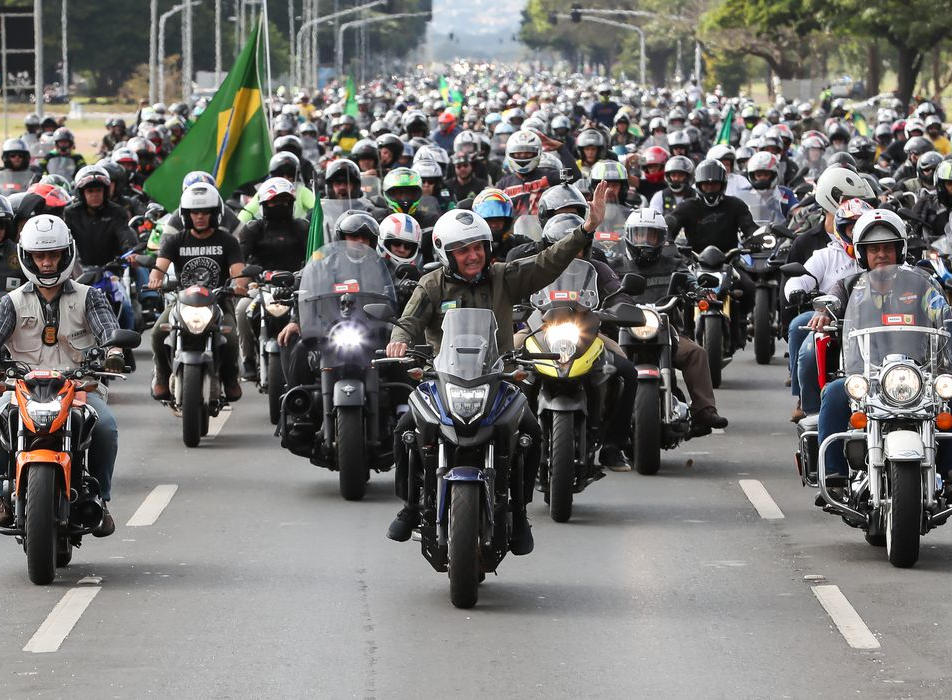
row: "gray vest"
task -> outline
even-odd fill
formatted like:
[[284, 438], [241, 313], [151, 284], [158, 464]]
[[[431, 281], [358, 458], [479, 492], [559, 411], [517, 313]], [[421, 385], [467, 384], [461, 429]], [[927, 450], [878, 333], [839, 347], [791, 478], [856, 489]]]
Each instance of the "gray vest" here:
[[9, 295], [15, 307], [17, 318], [16, 326], [6, 345], [13, 360], [23, 362], [35, 368], [64, 370], [77, 367], [82, 360], [83, 351], [96, 345], [96, 339], [87, 321], [85, 309], [89, 286], [71, 282], [72, 291], [62, 293], [59, 299], [59, 321], [56, 344], [51, 346], [43, 343], [43, 331], [46, 324], [39, 295], [36, 291], [26, 293], [24, 285], [12, 291]]

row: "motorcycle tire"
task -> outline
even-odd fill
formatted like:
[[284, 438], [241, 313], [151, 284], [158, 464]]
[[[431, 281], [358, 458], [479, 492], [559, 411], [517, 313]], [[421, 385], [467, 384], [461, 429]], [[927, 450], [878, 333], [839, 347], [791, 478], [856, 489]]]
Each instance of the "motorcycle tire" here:
[[918, 561], [920, 545], [920, 536], [923, 513], [921, 469], [918, 463], [900, 462], [889, 462], [889, 500], [886, 504], [886, 547], [888, 560], [897, 568], [910, 568]]
[[722, 318], [716, 315], [710, 315], [703, 318], [704, 327], [703, 332], [703, 347], [707, 353], [713, 389], [720, 388], [722, 377], [723, 335], [724, 328]]
[[774, 333], [772, 314], [773, 310], [770, 290], [766, 288], [758, 288], [756, 291], [753, 322], [754, 326], [754, 341], [755, 359], [757, 364], [764, 365], [769, 364], [775, 352]]
[[368, 477], [367, 462], [365, 451], [365, 437], [363, 427], [362, 407], [340, 407], [336, 409], [336, 462], [339, 472], [339, 484], [341, 496], [350, 502], [360, 500], [365, 496]]
[[50, 463], [31, 467], [29, 471], [25, 513], [25, 545], [29, 578], [35, 585], [48, 585], [54, 581], [57, 555], [57, 524], [56, 504], [57, 498], [56, 467]]
[[868, 544], [877, 547], [886, 547], [886, 536], [883, 511], [884, 511], [883, 505], [871, 512], [871, 524], [865, 533], [865, 538]]
[[182, 373], [182, 399], [181, 414], [184, 446], [195, 447], [199, 445], [207, 415], [207, 410], [203, 393], [203, 372], [202, 367], [195, 365], [184, 365]]
[[279, 354], [274, 354], [268, 357], [268, 380], [267, 378], [268, 394], [269, 416], [272, 425], [277, 425], [279, 421], [281, 408], [281, 397], [285, 390], [285, 379]]
[[465, 609], [474, 607], [478, 599], [478, 588], [481, 570], [479, 552], [480, 508], [480, 484], [462, 482], [453, 485], [449, 510], [448, 539], [448, 566], [450, 582], [450, 599], [455, 607]]
[[659, 471], [661, 459], [661, 436], [662, 428], [659, 393], [660, 389], [658, 381], [643, 381], [638, 384], [635, 402], [632, 441], [633, 462], [637, 472], [644, 475], [654, 475]]
[[556, 411], [552, 415], [552, 425], [549, 449], [549, 498], [550, 516], [554, 522], [568, 522], [572, 516], [575, 476], [575, 422], [573, 413]]
[[56, 561], [56, 568], [62, 568], [68, 566], [71, 561], [73, 553], [73, 546], [68, 537], [65, 536], [61, 537], [57, 548]]

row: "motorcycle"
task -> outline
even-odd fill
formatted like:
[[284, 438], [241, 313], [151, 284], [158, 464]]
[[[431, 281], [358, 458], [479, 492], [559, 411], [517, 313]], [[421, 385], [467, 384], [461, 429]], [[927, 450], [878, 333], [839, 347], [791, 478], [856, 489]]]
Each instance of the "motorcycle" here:
[[783, 333], [779, 319], [780, 276], [778, 267], [785, 258], [786, 249], [780, 246], [780, 239], [790, 239], [793, 235], [782, 226], [767, 224], [757, 230], [740, 245], [745, 249], [738, 257], [738, 267], [749, 275], [756, 286], [752, 324], [755, 360], [759, 364], [769, 364], [776, 350], [776, 341], [782, 337]]
[[371, 470], [388, 471], [393, 461], [391, 437], [397, 421], [397, 408], [404, 404], [413, 386], [383, 380], [371, 361], [375, 351], [385, 346], [388, 338], [385, 325], [367, 316], [363, 305], [381, 301], [396, 310], [393, 282], [386, 264], [372, 248], [347, 242], [328, 243], [318, 251], [317, 258], [304, 268], [299, 293], [299, 314], [302, 339], [311, 353], [312, 368], [319, 370], [319, 384], [293, 387], [282, 398], [279, 428], [283, 447], [319, 466], [338, 471], [340, 492], [345, 500], [359, 500], [364, 497]]
[[36, 172], [30, 169], [18, 171], [3, 168], [0, 172], [0, 194], [7, 196], [21, 192], [25, 192], [37, 178]]
[[606, 212], [602, 222], [593, 236], [593, 249], [599, 250], [604, 256], [606, 261], [616, 273], [622, 274], [629, 263], [625, 241], [625, 222], [628, 214], [631, 210], [621, 205], [609, 202], [606, 206]]
[[366, 198], [348, 199], [333, 199], [323, 198], [321, 201], [323, 216], [323, 241], [335, 241], [334, 230], [337, 221], [345, 212], [353, 210], [371, 212], [374, 208]]
[[133, 255], [138, 259], [140, 254], [146, 250], [147, 243], [143, 242], [101, 266], [84, 266], [83, 271], [77, 280], [80, 283], [99, 289], [109, 301], [115, 314], [119, 316], [123, 300], [128, 299], [132, 307], [135, 331], [142, 333], [147, 327], [140, 302], [137, 280], [132, 273], [131, 260]]
[[639, 474], [655, 475], [660, 469], [662, 449], [674, 449], [683, 441], [689, 439], [691, 427], [689, 409], [683, 393], [677, 385], [674, 358], [678, 335], [669, 315], [677, 309], [683, 299], [676, 293], [685, 276], [676, 272], [669, 286], [669, 297], [660, 304], [638, 304], [645, 318], [644, 325], [636, 327], [622, 327], [619, 332], [619, 343], [636, 367], [638, 375], [638, 387], [635, 402], [632, 430], [632, 457], [634, 466]]
[[733, 261], [746, 251], [741, 248], [730, 249], [726, 254], [714, 246], [708, 246], [699, 254], [687, 249], [697, 263], [697, 279], [700, 287], [715, 293], [717, 299], [709, 300], [706, 296], [698, 300], [694, 316], [696, 341], [707, 352], [713, 387], [718, 388], [721, 384], [723, 368], [731, 362], [733, 355], [741, 346], [739, 339], [746, 337], [745, 320], [732, 317], [732, 300], [741, 296], [741, 290], [734, 287], [735, 279], [738, 275], [732, 265]]
[[[601, 322], [614, 322], [637, 326], [645, 324], [644, 313], [629, 305], [624, 311], [631, 312], [624, 317], [597, 310], [600, 304], [595, 267], [586, 261], [576, 258], [554, 282], [531, 296], [529, 301], [534, 310], [529, 320], [530, 333], [524, 344], [529, 353], [557, 355], [557, 359], [536, 360], [535, 367], [539, 380], [537, 410], [544, 435], [542, 469], [540, 479], [552, 520], [565, 523], [571, 518], [574, 496], [605, 475], [595, 461], [600, 442], [599, 428], [607, 393], [607, 383], [614, 370], [614, 365], [603, 358], [604, 344], [598, 334]], [[644, 280], [636, 275], [626, 275], [621, 290], [637, 294], [644, 291]]]
[[[419, 449], [410, 449], [410, 474], [422, 475], [422, 523], [420, 530], [423, 555], [436, 571], [449, 573], [451, 603], [458, 608], [472, 608], [478, 600], [478, 586], [487, 573], [495, 572], [508, 552], [512, 526], [509, 492], [522, 493], [524, 453], [532, 440], [518, 429], [524, 410], [529, 410], [526, 398], [515, 384], [527, 378], [526, 370], [505, 371], [505, 363], [526, 357], [519, 350], [500, 355], [496, 341], [498, 329], [493, 312], [486, 309], [465, 308], [447, 310], [442, 323], [442, 345], [435, 359], [429, 345], [409, 349], [406, 358], [374, 360], [375, 365], [422, 360], [428, 368], [411, 367], [407, 374], [421, 382], [408, 398], [416, 423], [416, 431], [407, 431], [401, 439]], [[395, 323], [392, 309], [384, 305], [367, 305], [368, 315]]]
[[244, 271], [259, 284], [248, 292], [253, 299], [246, 312], [252, 328], [257, 327], [257, 352], [255, 356], [257, 369], [256, 383], [260, 392], [268, 394], [269, 417], [273, 425], [277, 425], [280, 417], [281, 398], [285, 390], [285, 379], [277, 337], [290, 320], [290, 312], [293, 305], [293, 288], [296, 284], [293, 272], [279, 271], [264, 271], [258, 266], [248, 266]]
[[[100, 378], [125, 378], [120, 374], [103, 372], [102, 362], [106, 355], [105, 347], [88, 350], [80, 367], [66, 371], [32, 369], [24, 363], [7, 362], [4, 371], [4, 388], [13, 392], [11, 400], [0, 414], [0, 447], [9, 455], [7, 471], [2, 477], [0, 496], [14, 515], [14, 523], [8, 527], [0, 527], [0, 534], [15, 537], [26, 553], [29, 579], [36, 585], [48, 585], [54, 580], [56, 568], [70, 564], [74, 547], [79, 547], [83, 536], [91, 533], [102, 524], [104, 506], [98, 481], [89, 474], [88, 453], [93, 429], [98, 419], [97, 412], [86, 403], [86, 393], [97, 390]], [[115, 330], [105, 346], [132, 350], [139, 345], [140, 337], [135, 331]]]
[[[843, 323], [845, 388], [852, 411], [848, 430], [828, 436], [819, 447], [817, 480], [825, 511], [841, 516], [847, 524], [864, 530], [869, 544], [886, 547], [888, 561], [897, 567], [911, 567], [919, 560], [920, 536], [945, 523], [952, 514], [952, 492], [935, 466], [939, 441], [952, 441], [952, 414], [948, 411], [952, 393], [952, 375], [943, 373], [949, 345], [948, 323], [917, 304], [932, 288], [920, 274], [892, 265], [869, 272], [853, 287]], [[843, 479], [827, 477], [826, 452], [835, 442], [842, 445], [852, 475]], [[889, 310], [869, 301], [868, 288], [889, 289], [891, 298], [904, 306]]]

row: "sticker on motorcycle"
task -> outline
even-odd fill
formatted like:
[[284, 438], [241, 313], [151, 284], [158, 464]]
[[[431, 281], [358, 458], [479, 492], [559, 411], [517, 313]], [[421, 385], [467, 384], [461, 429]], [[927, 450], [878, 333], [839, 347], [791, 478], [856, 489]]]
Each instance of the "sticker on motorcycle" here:
[[579, 297], [579, 293], [576, 291], [568, 291], [550, 290], [549, 297], [551, 301], [577, 301]]
[[594, 239], [600, 241], [609, 241], [616, 242], [621, 239], [621, 234], [615, 232], [608, 231], [604, 232], [596, 232], [594, 235]]
[[917, 294], [913, 292], [907, 292], [899, 295], [899, 300], [903, 303], [907, 305], [913, 304], [918, 298]]
[[882, 325], [888, 326], [893, 325], [915, 325], [915, 318], [913, 314], [882, 314]]
[[358, 281], [353, 279], [351, 280], [347, 280], [341, 283], [336, 283], [333, 287], [334, 293], [340, 294], [349, 293], [359, 293], [360, 289]]

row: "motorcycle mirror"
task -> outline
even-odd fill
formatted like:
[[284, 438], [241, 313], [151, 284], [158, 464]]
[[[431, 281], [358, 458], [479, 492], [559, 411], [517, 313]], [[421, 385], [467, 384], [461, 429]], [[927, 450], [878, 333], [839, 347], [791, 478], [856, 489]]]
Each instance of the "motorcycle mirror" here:
[[125, 349], [133, 349], [139, 347], [141, 340], [141, 335], [136, 331], [124, 329], [115, 329], [107, 339], [104, 345], [108, 347], [113, 347]]
[[423, 272], [426, 273], [431, 272], [440, 268], [441, 267], [441, 263], [435, 261], [425, 264], [423, 267]]
[[833, 314], [840, 309], [841, 303], [838, 297], [831, 295], [822, 295], [815, 298], [813, 302], [814, 309], [818, 311], [827, 311]]
[[532, 312], [532, 306], [520, 304], [513, 307], [513, 321], [516, 323], [526, 323]]
[[633, 304], [621, 303], [607, 311], [601, 310], [597, 312], [598, 317], [603, 321], [614, 323], [627, 326], [644, 326], [646, 322], [645, 316], [643, 310]]
[[393, 309], [389, 304], [379, 303], [363, 305], [364, 312], [372, 319], [385, 322], [393, 322], [395, 319], [395, 315]]
[[645, 277], [634, 273], [627, 273], [622, 277], [621, 284], [621, 289], [628, 294], [637, 296], [638, 295], [643, 294], [647, 287], [647, 283]]
[[134, 258], [136, 262], [139, 266], [144, 268], [151, 269], [155, 267], [156, 258], [152, 255], [148, 255], [136, 254]]
[[798, 277], [808, 275], [810, 274], [803, 264], [798, 262], [784, 263], [780, 268], [781, 272], [789, 277]]
[[393, 278], [406, 279], [419, 280], [420, 272], [416, 266], [408, 263], [399, 264], [394, 271]]
[[133, 248], [133, 252], [137, 253], [141, 253], [147, 249], [147, 241], [142, 241]]
[[669, 286], [667, 292], [668, 295], [679, 295], [686, 289], [688, 276], [684, 271], [675, 271], [672, 275], [669, 281]]
[[270, 283], [276, 286], [283, 287], [290, 287], [294, 285], [295, 278], [293, 272], [284, 271], [280, 271], [272, 274], [270, 279]]
[[263, 269], [260, 265], [246, 265], [242, 270], [239, 276], [242, 277], [248, 277], [256, 279], [263, 273]]
[[146, 223], [146, 217], [139, 215], [141, 216], [135, 216], [127, 222], [130, 229], [137, 230]]

